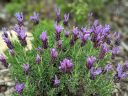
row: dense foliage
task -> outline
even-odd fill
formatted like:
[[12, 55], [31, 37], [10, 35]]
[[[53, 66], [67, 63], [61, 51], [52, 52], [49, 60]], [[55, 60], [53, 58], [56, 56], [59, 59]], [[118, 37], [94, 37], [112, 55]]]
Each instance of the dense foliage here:
[[[0, 55], [0, 60], [5, 67], [8, 67], [10, 64], [12, 76], [16, 82], [16, 87], [15, 85], [16, 92], [12, 95], [16, 96], [18, 95], [29, 96], [66, 96], [96, 96], [94, 95], [103, 96], [111, 96], [111, 92], [113, 91], [114, 87], [114, 80], [119, 81], [127, 77], [127, 73], [122, 71], [122, 65], [118, 64], [117, 68], [117, 72], [114, 72], [113, 67], [110, 61], [115, 58], [115, 57], [119, 52], [119, 47], [118, 49], [120, 39], [120, 35], [116, 32], [113, 34], [110, 33], [110, 25], [101, 25], [96, 19], [93, 24], [88, 25], [85, 27], [78, 27], [70, 24], [68, 20], [70, 15], [65, 14], [64, 19], [60, 19], [60, 11], [58, 8], [56, 11], [57, 18], [56, 19], [56, 24], [52, 21], [48, 20], [44, 21], [39, 20], [39, 14], [35, 13], [30, 18], [33, 23], [33, 27], [32, 32], [33, 38], [31, 42], [33, 47], [30, 50], [28, 47], [28, 41], [27, 43], [28, 38], [25, 32], [24, 23], [24, 18], [23, 13], [16, 13], [15, 15], [19, 24], [15, 25], [13, 30], [15, 31], [19, 40], [17, 41], [10, 41], [10, 38], [8, 38], [8, 34], [6, 28], [3, 28], [4, 33], [2, 37], [9, 49], [9, 53], [8, 51], [5, 52], [7, 59], [2, 55]], [[112, 40], [113, 36], [115, 37], [113, 42]]]

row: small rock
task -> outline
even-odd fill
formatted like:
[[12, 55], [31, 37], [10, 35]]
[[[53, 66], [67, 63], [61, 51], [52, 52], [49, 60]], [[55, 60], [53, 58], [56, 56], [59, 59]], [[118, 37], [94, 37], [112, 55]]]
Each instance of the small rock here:
[[0, 62], [0, 70], [5, 69], [5, 68]]
[[4, 80], [5, 82], [9, 82], [13, 80], [12, 79], [8, 77], [5, 77]]
[[10, 87], [13, 87], [15, 84], [15, 82], [7, 82], [6, 85]]
[[7, 73], [8, 75], [9, 69], [2, 69], [4, 70], [0, 70], [0, 75], [4, 75], [4, 77]]
[[5, 81], [4, 80], [0, 80], [0, 85], [5, 85]]
[[4, 76], [2, 74], [0, 77], [0, 80], [3, 80]]
[[2, 93], [0, 93], [0, 96], [6, 96]]
[[9, 89], [5, 92], [5, 96], [10, 96], [15, 90], [13, 87]]

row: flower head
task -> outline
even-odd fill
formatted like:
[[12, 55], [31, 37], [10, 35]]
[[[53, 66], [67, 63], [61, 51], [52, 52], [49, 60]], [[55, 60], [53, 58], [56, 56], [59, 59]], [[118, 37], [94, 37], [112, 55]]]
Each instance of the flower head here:
[[33, 16], [30, 16], [30, 18], [33, 22], [34, 24], [38, 24], [39, 22], [39, 14], [35, 12], [34, 11]]
[[8, 35], [7, 30], [4, 26], [2, 29], [3, 33], [4, 31], [4, 35], [7, 39], [8, 37]]
[[13, 49], [14, 47], [8, 37], [3, 34], [2, 37], [2, 38], [6, 44], [9, 49]]
[[21, 83], [16, 83], [15, 88], [16, 92], [21, 95], [22, 94], [25, 87], [25, 85]]
[[125, 65], [128, 70], [128, 60], [126, 60], [124, 64], [125, 64]]
[[73, 35], [77, 36], [79, 32], [78, 27], [74, 27], [73, 30]]
[[18, 21], [18, 22], [20, 26], [23, 22], [23, 13], [21, 12], [22, 13], [19, 12], [15, 14], [15, 16]]
[[54, 48], [52, 48], [51, 51], [51, 56], [53, 60], [57, 58], [58, 54], [57, 50]]
[[34, 50], [37, 50], [41, 55], [43, 52], [43, 51], [42, 47], [39, 47]]
[[110, 25], [105, 25], [105, 26], [102, 30], [102, 34], [105, 35], [107, 35], [110, 30]]
[[21, 39], [21, 40], [25, 40], [27, 36], [26, 36], [24, 27], [22, 26], [20, 29], [19, 35]]
[[63, 29], [62, 25], [59, 25], [55, 24], [55, 27], [54, 25], [56, 32], [56, 41], [59, 41], [60, 39], [60, 33], [61, 33]]
[[20, 32], [20, 30], [21, 30], [19, 25], [17, 24], [16, 23], [13, 29], [17, 34], [18, 36]]
[[68, 30], [63, 31], [65, 32], [65, 36], [68, 37], [69, 37], [70, 31]]
[[90, 69], [92, 68], [94, 63], [96, 60], [96, 58], [92, 56], [90, 57], [88, 57], [87, 60], [86, 66], [89, 70]]
[[95, 20], [93, 26], [94, 24], [94, 27], [98, 26], [99, 21], [97, 19]]
[[83, 34], [90, 34], [92, 31], [92, 29], [87, 29], [86, 27], [82, 27], [81, 30]]
[[112, 70], [112, 65], [111, 64], [107, 64], [104, 69], [105, 72], [107, 72], [111, 70]]
[[62, 25], [59, 25], [55, 24], [55, 27], [54, 25], [56, 33], [59, 34], [61, 31], [62, 33], [63, 28], [64, 29]]
[[36, 59], [36, 63], [39, 64], [41, 63], [41, 56], [40, 58], [39, 54], [37, 54]]
[[55, 86], [59, 86], [60, 82], [60, 81], [55, 74], [55, 78], [53, 84]]
[[43, 34], [40, 35], [40, 39], [43, 41], [46, 41], [47, 39], [47, 35], [45, 31], [41, 33]]
[[66, 73], [70, 73], [72, 71], [73, 65], [72, 61], [68, 59], [64, 58], [66, 59], [62, 59], [64, 60], [60, 62], [60, 64], [59, 68], [62, 72]]
[[57, 45], [60, 50], [62, 47], [62, 40], [58, 40], [60, 41], [57, 41]]
[[18, 38], [22, 46], [26, 46], [27, 44], [26, 37], [28, 36], [25, 34], [25, 30], [24, 26], [20, 26], [16, 24], [17, 25], [15, 25], [13, 30], [17, 33]]
[[90, 73], [91, 79], [95, 79], [96, 76], [101, 74], [102, 73], [102, 69], [100, 68], [96, 68], [96, 70], [93, 66], [90, 70]]
[[123, 72], [122, 64], [118, 64], [117, 69], [117, 76], [119, 80], [126, 78], [126, 77], [128, 74], [127, 72]]
[[42, 32], [41, 36], [40, 34], [40, 39], [42, 40], [44, 49], [47, 49], [48, 47], [47, 36], [46, 32]]
[[61, 19], [60, 16], [60, 9], [58, 8], [56, 8], [56, 12], [57, 20], [56, 18], [57, 23], [59, 23]]
[[0, 61], [7, 69], [8, 65], [8, 64], [5, 57], [3, 56], [5, 55], [0, 54]]
[[82, 42], [81, 41], [81, 46], [84, 46], [87, 40], [90, 35], [91, 34], [84, 34], [82, 32], [80, 38]]
[[120, 40], [121, 36], [119, 32], [115, 32], [113, 35], [113, 36], [115, 39], [115, 45], [118, 46], [120, 45]]
[[107, 44], [105, 42], [101, 47], [101, 49], [99, 55], [99, 59], [103, 59], [105, 55], [108, 51], [109, 50]]
[[113, 47], [112, 50], [112, 59], [114, 59], [116, 55], [120, 52], [119, 49], [119, 47]]
[[28, 75], [30, 67], [30, 65], [28, 64], [23, 64], [23, 69], [26, 75]]
[[56, 8], [56, 16], [59, 17], [60, 15], [60, 9], [58, 8]]
[[68, 25], [69, 15], [70, 14], [64, 14], [64, 21], [63, 22], [66, 27]]
[[15, 55], [15, 53], [13, 49], [9, 49], [9, 53], [13, 56]]

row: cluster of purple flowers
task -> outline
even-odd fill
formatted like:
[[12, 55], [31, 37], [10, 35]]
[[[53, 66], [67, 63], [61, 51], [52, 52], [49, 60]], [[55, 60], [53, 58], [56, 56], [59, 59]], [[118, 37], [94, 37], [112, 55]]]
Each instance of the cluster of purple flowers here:
[[26, 86], [22, 83], [16, 83], [15, 89], [18, 94], [21, 95], [25, 87]]
[[35, 12], [34, 11], [33, 16], [30, 16], [30, 18], [35, 25], [39, 23], [39, 14]]
[[66, 73], [70, 73], [71, 72], [73, 68], [73, 64], [72, 61], [66, 58], [64, 60], [60, 62], [60, 64], [59, 68], [62, 72]]
[[17, 18], [18, 24], [17, 23], [14, 27], [14, 30], [17, 34], [19, 40], [22, 46], [26, 46], [27, 44], [26, 38], [27, 36], [25, 33], [25, 29], [23, 25], [23, 21], [24, 19], [22, 11], [21, 13], [16, 13], [15, 16]]
[[1, 61], [3, 66], [4, 65], [7, 69], [8, 65], [7, 61], [5, 57], [5, 55], [4, 57], [1, 53], [0, 55], [0, 63]]
[[[99, 24], [98, 20], [95, 20], [93, 25], [92, 26], [79, 28], [80, 27], [74, 26], [70, 32], [69, 25], [69, 21], [68, 23], [69, 18], [69, 14], [65, 14], [64, 17], [64, 21], [63, 19], [64, 28], [60, 23], [61, 19], [60, 15], [60, 11], [58, 8], [56, 14], [57, 16], [56, 23], [54, 27], [55, 31], [55, 38], [57, 46], [51, 49], [49, 53], [51, 57], [52, 63], [58, 59], [59, 55], [58, 49], [63, 49], [63, 45], [61, 35], [61, 34], [64, 30], [65, 37], [68, 38], [69, 38], [69, 44], [72, 48], [78, 40], [79, 42], [80, 40], [80, 47], [83, 48], [88, 40], [92, 41], [94, 48], [98, 49], [99, 48], [100, 49], [98, 55], [99, 56], [88, 56], [86, 60], [86, 69], [87, 67], [89, 74], [90, 72], [90, 78], [94, 80], [97, 75], [103, 74], [112, 70], [113, 70], [113, 68], [112, 64], [108, 64], [103, 68], [99, 67], [95, 67], [95, 63], [105, 58], [106, 54], [111, 52], [112, 56], [111, 57], [113, 60], [118, 53], [119, 55], [119, 46], [120, 34], [117, 33], [117, 32], [112, 35], [116, 37], [115, 40], [115, 45], [114, 45], [111, 50], [109, 46], [112, 42], [111, 43], [111, 38], [112, 34], [110, 34], [110, 26], [108, 25], [103, 26], [100, 24]], [[16, 13], [16, 15], [15, 15], [19, 23], [14, 26], [14, 31], [16, 32], [20, 42], [22, 46], [26, 46], [27, 44], [26, 39], [27, 35], [25, 33], [25, 29], [23, 25], [23, 14], [21, 13]], [[43, 52], [49, 48], [50, 50], [49, 46], [48, 37], [46, 31], [43, 31], [39, 37], [42, 43], [42, 47], [40, 47], [36, 48], [37, 52], [38, 52], [36, 56], [35, 57], [35, 63], [37, 64], [41, 64], [42, 59], [41, 54], [43, 54]], [[74, 66], [75, 65], [71, 58], [64, 57], [62, 61], [60, 61], [60, 65], [58, 67], [59, 71], [65, 74], [72, 73]], [[125, 78], [128, 74], [127, 72], [123, 72], [123, 69], [121, 64], [118, 64], [117, 69], [117, 71], [115, 77], [120, 80]], [[10, 50], [10, 53], [14, 55], [14, 51], [13, 48], [14, 48], [8, 37], [7, 31], [4, 29], [3, 28], [4, 31], [3, 38], [5, 42]], [[23, 90], [25, 87], [25, 85], [23, 84], [17, 83], [15, 87], [16, 91], [18, 94], [22, 94]], [[33, 22], [34, 24], [38, 24], [39, 22], [39, 14], [35, 13], [30, 18]], [[28, 64], [23, 64], [23, 71], [25, 75], [29, 75], [30, 69], [31, 66]], [[60, 82], [59, 76], [55, 75], [55, 77], [53, 81], [53, 85], [55, 86], [59, 86]], [[5, 67], [9, 66], [4, 56], [2, 54], [0, 57], [0, 60]], [[125, 66], [128, 68], [128, 63], [126, 62]], [[72, 34], [69, 33], [72, 32]]]
[[2, 29], [4, 33], [2, 34], [2, 38], [6, 44], [9, 50], [9, 52], [13, 57], [14, 55], [14, 45], [13, 47], [12, 43], [9, 38], [7, 30], [4, 26]]
[[25, 31], [24, 26], [20, 26], [16, 24], [14, 27], [14, 30], [17, 34], [19, 40], [22, 46], [26, 46], [27, 44], [26, 38], [27, 36], [25, 33]]
[[42, 35], [41, 33], [40, 38], [43, 44], [43, 48], [45, 49], [49, 48], [48, 47], [47, 35], [46, 32], [42, 32]]

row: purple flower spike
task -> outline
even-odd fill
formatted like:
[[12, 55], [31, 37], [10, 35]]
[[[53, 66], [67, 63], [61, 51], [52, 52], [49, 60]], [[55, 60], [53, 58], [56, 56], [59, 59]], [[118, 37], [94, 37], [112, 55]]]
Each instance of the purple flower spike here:
[[65, 32], [65, 37], [69, 37], [70, 31], [68, 30], [63, 31]]
[[16, 92], [20, 95], [22, 94], [25, 87], [25, 85], [21, 83], [16, 83], [15, 88]]
[[106, 44], [105, 42], [101, 47], [101, 49], [99, 55], [99, 59], [103, 59], [105, 55], [108, 51], [109, 50], [107, 45]]
[[111, 43], [111, 34], [108, 34], [106, 40], [107, 38], [106, 42], [109, 46]]
[[102, 73], [102, 69], [100, 68], [96, 68], [96, 70], [93, 66], [90, 70], [90, 76], [92, 77], [89, 77], [93, 80], [94, 80], [96, 76], [101, 74]]
[[95, 26], [93, 27], [97, 27], [99, 22], [97, 19], [95, 20], [93, 25]]
[[57, 40], [57, 45], [59, 49], [62, 49], [62, 41], [60, 39], [58, 42]]
[[36, 63], [39, 64], [41, 63], [41, 58], [37, 53], [36, 59]]
[[85, 34], [90, 34], [92, 31], [92, 29], [86, 29], [86, 27], [82, 27], [84, 28], [81, 28], [82, 33]]
[[7, 68], [8, 66], [8, 64], [5, 57], [3, 56], [5, 55], [0, 54], [0, 61], [2, 64], [3, 65]]
[[55, 74], [55, 78], [53, 84], [53, 85], [57, 87], [58, 85], [59, 87], [60, 81]]
[[26, 36], [24, 27], [21, 27], [21, 29], [19, 35], [21, 39], [22, 40], [26, 39], [27, 36]]
[[23, 69], [25, 74], [28, 75], [30, 67], [30, 65], [28, 64], [23, 64]]
[[120, 45], [120, 40], [121, 36], [119, 32], [115, 32], [113, 37], [115, 38], [115, 45], [118, 46]]
[[15, 54], [14, 50], [13, 49], [9, 49], [9, 51], [10, 55], [14, 56]]
[[128, 72], [124, 72], [123, 74], [123, 70], [122, 66], [123, 68], [122, 64], [118, 64], [117, 69], [117, 76], [118, 80], [120, 80], [126, 78], [126, 77], [128, 74]]
[[79, 32], [78, 27], [74, 27], [73, 30], [73, 35], [76, 36], [77, 36]]
[[54, 48], [52, 48], [51, 51], [51, 56], [52, 60], [55, 60], [57, 58], [58, 54], [57, 50]]
[[73, 64], [71, 60], [64, 58], [66, 59], [62, 59], [64, 60], [60, 62], [60, 64], [59, 68], [62, 72], [66, 73], [70, 73], [71, 72], [73, 68]]
[[64, 29], [62, 25], [59, 25], [55, 24], [55, 27], [56, 33], [59, 33]]
[[122, 74], [122, 64], [118, 64], [117, 69], [117, 73], [119, 78], [121, 78]]
[[40, 34], [40, 39], [42, 40], [44, 49], [47, 49], [48, 47], [47, 36], [46, 32], [42, 32], [41, 36]]
[[70, 41], [70, 45], [73, 46], [78, 38], [78, 36], [79, 32], [78, 27], [74, 27], [73, 30], [73, 35], [71, 40]]
[[20, 28], [20, 32], [18, 34], [19, 37], [18, 37], [22, 46], [26, 46], [27, 44], [26, 39], [27, 35], [25, 34], [25, 30], [23, 26]]
[[56, 13], [57, 19], [56, 20], [58, 24], [61, 20], [60, 13], [60, 9], [58, 8], [56, 8]]
[[16, 24], [17, 25], [15, 25], [13, 30], [17, 33], [18, 38], [22, 46], [26, 46], [27, 44], [26, 37], [28, 36], [25, 34], [25, 30], [24, 26], [20, 26]]
[[14, 48], [11, 42], [7, 37], [7, 35], [6, 37], [3, 33], [2, 38], [6, 44], [9, 49], [13, 49]]
[[106, 35], [107, 35], [110, 30], [110, 25], [105, 25], [105, 27], [103, 29], [103, 33], [101, 34]]
[[87, 40], [90, 35], [91, 34], [85, 34], [83, 35], [82, 35], [81, 39], [82, 43], [81, 41], [81, 47], [84, 46]]
[[23, 25], [23, 13], [21, 12], [20, 14], [19, 12], [15, 14], [16, 19], [18, 20], [18, 24], [21, 25]]
[[105, 72], [107, 72], [111, 70], [112, 70], [113, 66], [111, 64], [107, 64], [104, 69]]
[[119, 47], [113, 47], [112, 50], [112, 57], [110, 58], [114, 59], [116, 55], [120, 52], [119, 49]]
[[86, 66], [89, 70], [90, 69], [92, 68], [94, 63], [96, 60], [96, 58], [92, 56], [90, 57], [88, 57], [87, 60]]
[[38, 24], [39, 22], [39, 14], [35, 12], [34, 11], [33, 16], [30, 16], [30, 18], [33, 22], [34, 24]]
[[56, 37], [56, 41], [60, 40], [60, 33], [61, 33], [63, 29], [62, 25], [59, 25], [55, 24]]
[[126, 60], [124, 64], [125, 64], [125, 65], [128, 70], [128, 60]]
[[63, 22], [65, 26], [68, 26], [69, 14], [64, 14], [64, 21]]
[[43, 54], [43, 50], [42, 47], [39, 47], [35, 49], [41, 54]]
[[20, 30], [21, 30], [19, 25], [17, 24], [16, 23], [13, 29], [17, 34], [19, 37]]
[[2, 29], [3, 33], [4, 31], [4, 35], [7, 39], [8, 37], [8, 35], [7, 30], [4, 26]]

